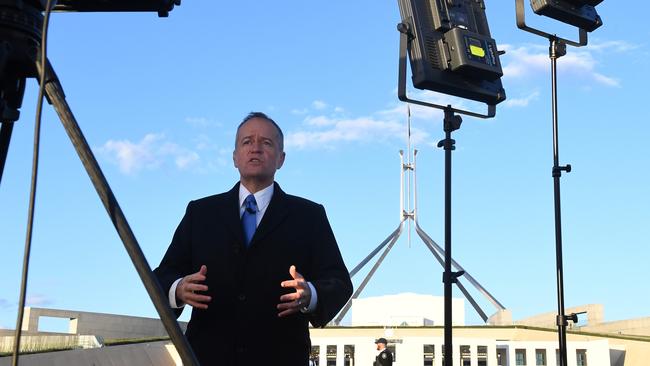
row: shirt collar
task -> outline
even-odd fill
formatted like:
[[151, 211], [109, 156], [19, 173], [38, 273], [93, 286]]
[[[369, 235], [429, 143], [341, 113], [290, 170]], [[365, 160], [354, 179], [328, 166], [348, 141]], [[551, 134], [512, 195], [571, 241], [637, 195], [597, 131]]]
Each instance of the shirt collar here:
[[[255, 198], [257, 204], [258, 210], [263, 212], [267, 208], [270, 203], [274, 190], [274, 183], [265, 188], [253, 194]], [[243, 207], [245, 198], [251, 194], [242, 183], [239, 186], [239, 197], [240, 209]]]

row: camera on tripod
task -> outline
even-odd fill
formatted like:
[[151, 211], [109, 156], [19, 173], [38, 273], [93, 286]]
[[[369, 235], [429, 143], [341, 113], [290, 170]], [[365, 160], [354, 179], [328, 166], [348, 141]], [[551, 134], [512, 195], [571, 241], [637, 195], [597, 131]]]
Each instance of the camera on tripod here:
[[595, 8], [596, 5], [600, 4], [603, 0], [531, 0], [531, 6], [536, 14], [546, 16], [591, 32], [600, 27], [603, 23]]
[[[164, 17], [168, 16], [169, 11], [173, 9], [175, 5], [180, 5], [181, 0], [78, 0], [52, 0], [53, 7], [52, 10], [59, 12], [157, 12], [159, 16]], [[16, 7], [22, 9], [26, 6], [34, 8], [44, 12], [47, 0], [0, 0], [0, 7], [5, 6]]]
[[494, 105], [505, 100], [506, 96], [500, 79], [503, 74], [495, 40], [492, 39], [485, 14], [485, 5], [483, 0], [399, 0], [400, 12], [412, 40], [409, 55], [414, 86], [419, 89], [431, 90]]

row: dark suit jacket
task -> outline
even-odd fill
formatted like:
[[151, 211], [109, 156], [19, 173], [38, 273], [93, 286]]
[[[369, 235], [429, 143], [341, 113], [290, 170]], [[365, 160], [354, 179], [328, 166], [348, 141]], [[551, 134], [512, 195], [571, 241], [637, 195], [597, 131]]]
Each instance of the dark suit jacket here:
[[[345, 304], [352, 292], [352, 285], [322, 205], [284, 193], [276, 182], [271, 201], [253, 237], [249, 248], [245, 248], [240, 217], [238, 183], [228, 192], [190, 202], [184, 216], [160, 265], [154, 272], [166, 294], [175, 280], [198, 271], [204, 263], [207, 267], [207, 294], [212, 297], [207, 310], [193, 309], [186, 335], [201, 365], [249, 366], [263, 364], [289, 366], [307, 366], [310, 349], [308, 322], [317, 327], [325, 326]], [[280, 287], [282, 281], [291, 279], [288, 268], [294, 264], [298, 270], [317, 290], [318, 304], [315, 312], [308, 314], [301, 313], [282, 318], [277, 317], [280, 295], [294, 291]]]

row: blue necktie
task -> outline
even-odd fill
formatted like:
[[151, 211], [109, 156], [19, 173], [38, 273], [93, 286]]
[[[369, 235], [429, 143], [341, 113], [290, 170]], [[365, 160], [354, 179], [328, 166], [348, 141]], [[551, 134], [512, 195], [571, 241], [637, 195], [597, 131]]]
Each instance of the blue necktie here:
[[247, 247], [249, 246], [256, 229], [256, 224], [257, 204], [254, 195], [250, 193], [244, 201], [244, 211], [242, 217], [242, 223], [244, 235], [245, 243]]

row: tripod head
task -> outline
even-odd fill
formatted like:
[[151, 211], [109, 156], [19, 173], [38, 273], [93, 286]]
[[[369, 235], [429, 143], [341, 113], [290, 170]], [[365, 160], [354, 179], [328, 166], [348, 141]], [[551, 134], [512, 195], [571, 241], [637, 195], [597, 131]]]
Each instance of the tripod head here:
[[43, 16], [41, 11], [42, 5], [38, 1], [30, 0], [25, 1], [19, 0], [0, 0], [0, 122], [14, 122], [18, 120], [24, 92], [26, 78], [37, 77], [36, 62], [39, 48], [41, 44]]
[[[46, 4], [46, 0], [0, 0], [0, 122], [12, 123], [18, 120], [24, 92], [26, 78], [37, 78], [36, 64], [42, 40], [42, 32], [43, 14]], [[89, 12], [157, 12], [160, 17], [166, 17], [175, 5], [180, 5], [180, 0], [53, 0], [53, 11], [70, 12], [70, 11]]]

